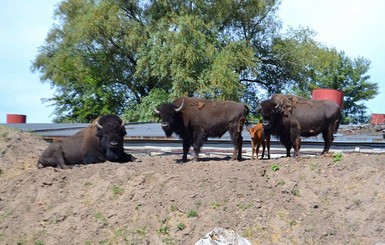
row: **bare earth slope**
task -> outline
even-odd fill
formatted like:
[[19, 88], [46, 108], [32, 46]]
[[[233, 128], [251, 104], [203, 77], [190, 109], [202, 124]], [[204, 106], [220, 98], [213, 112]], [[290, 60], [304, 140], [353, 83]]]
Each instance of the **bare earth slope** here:
[[231, 228], [255, 244], [368, 244], [385, 243], [385, 154], [343, 154], [339, 157], [307, 157], [231, 162], [223, 158], [207, 157], [201, 162], [175, 163], [181, 156], [154, 157], [138, 156], [142, 161], [138, 163], [117, 164], [108, 162], [66, 170], [59, 170], [51, 168], [36, 169], [36, 160], [48, 144], [35, 135], [0, 127], [0, 244], [193, 244], [214, 227]]

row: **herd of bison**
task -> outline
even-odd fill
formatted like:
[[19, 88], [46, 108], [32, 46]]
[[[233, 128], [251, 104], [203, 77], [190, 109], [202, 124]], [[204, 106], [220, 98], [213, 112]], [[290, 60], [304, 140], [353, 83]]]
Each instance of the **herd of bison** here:
[[[123, 121], [117, 115], [107, 115], [97, 118], [87, 127], [72, 136], [49, 144], [36, 135], [0, 126], [0, 244], [194, 244], [216, 226], [233, 230], [254, 244], [385, 244], [385, 191], [384, 187], [385, 171], [385, 155], [382, 148], [375, 153], [359, 153], [352, 151], [328, 153], [335, 133], [339, 126], [340, 110], [336, 104], [328, 101], [313, 101], [290, 95], [275, 95], [261, 103], [262, 124], [249, 126], [246, 119], [249, 112], [248, 107], [236, 102], [222, 102], [183, 97], [153, 109], [160, 116], [161, 126], [167, 137], [175, 133], [183, 140], [181, 153], [148, 155], [129, 154], [130, 148], [123, 150], [123, 138], [126, 133]], [[228, 130], [235, 148], [229, 157], [199, 154], [206, 138], [222, 136]], [[301, 137], [322, 134], [325, 143], [322, 154], [314, 156], [299, 155]], [[286, 150], [287, 157], [294, 148], [294, 157], [270, 158], [269, 143], [270, 136], [276, 136]], [[242, 149], [242, 130], [248, 130], [252, 139], [252, 151], [247, 145]], [[194, 152], [188, 155], [191, 146]]]
[[[301, 145], [301, 136], [308, 137], [322, 134], [324, 141], [324, 148], [321, 154], [328, 153], [334, 138], [333, 134], [337, 132], [340, 123], [341, 109], [335, 102], [326, 100], [312, 100], [292, 95], [275, 94], [271, 98], [261, 102], [261, 113], [263, 120], [263, 125], [257, 125], [260, 129], [258, 134], [253, 133], [257, 129], [250, 129], [253, 145], [253, 154], [256, 149], [258, 158], [259, 145], [263, 146], [262, 158], [267, 145], [268, 157], [270, 159], [270, 135], [277, 136], [286, 149], [286, 156], [291, 157], [291, 148], [294, 148], [294, 156], [298, 156]], [[161, 126], [168, 138], [174, 133], [182, 139], [183, 155], [181, 161], [186, 162], [191, 145], [194, 151], [193, 161], [199, 161], [199, 154], [204, 142], [210, 137], [221, 137], [228, 131], [235, 148], [231, 160], [242, 160], [242, 147], [243, 141], [242, 132], [247, 120], [249, 110], [247, 106], [233, 101], [212, 101], [205, 99], [186, 97], [179, 97], [172, 103], [161, 104], [158, 109], [154, 108], [155, 113], [161, 118]], [[125, 162], [137, 160], [133, 156], [125, 153], [123, 147], [123, 140], [126, 133], [124, 121], [116, 115], [104, 115], [94, 120], [91, 125], [72, 136], [52, 143], [43, 153], [39, 159], [38, 166], [44, 167], [49, 166], [63, 168], [69, 168], [77, 164], [90, 164], [108, 161], [117, 162]]]

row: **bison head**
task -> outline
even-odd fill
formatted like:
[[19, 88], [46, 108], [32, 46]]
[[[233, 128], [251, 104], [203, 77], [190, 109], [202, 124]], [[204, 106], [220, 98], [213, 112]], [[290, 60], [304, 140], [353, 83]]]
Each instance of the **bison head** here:
[[265, 131], [269, 130], [277, 119], [282, 118], [282, 109], [280, 101], [272, 99], [268, 99], [266, 100], [261, 102], [261, 113], [263, 120], [263, 124]]
[[180, 112], [182, 109], [184, 105], [184, 99], [179, 107], [173, 103], [165, 103], [160, 105], [159, 109], [154, 109], [154, 111], [158, 114], [161, 119], [161, 125], [167, 137], [171, 137], [172, 133], [174, 132], [179, 133], [178, 129], [181, 125]]
[[266, 100], [261, 103], [261, 112], [265, 129], [264, 131], [269, 131], [273, 124], [279, 127], [279, 122], [281, 122], [283, 118], [287, 118], [292, 113], [293, 105], [298, 102], [298, 98], [295, 96], [290, 96], [279, 94], [274, 94], [271, 98]]
[[123, 121], [116, 115], [106, 115], [101, 117], [96, 121], [95, 125], [97, 129], [96, 135], [99, 139], [100, 146], [106, 155], [106, 159], [110, 161], [119, 161], [124, 151], [123, 148], [123, 139], [126, 134], [125, 125]]

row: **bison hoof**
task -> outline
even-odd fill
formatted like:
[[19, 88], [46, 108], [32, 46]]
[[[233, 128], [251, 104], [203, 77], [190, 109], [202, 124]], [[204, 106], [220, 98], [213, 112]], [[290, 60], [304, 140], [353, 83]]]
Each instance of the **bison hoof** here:
[[133, 162], [143, 162], [141, 160], [131, 155], [131, 157], [130, 161]]
[[189, 160], [185, 159], [179, 159], [181, 160], [176, 160], [176, 163], [181, 164], [185, 163]]

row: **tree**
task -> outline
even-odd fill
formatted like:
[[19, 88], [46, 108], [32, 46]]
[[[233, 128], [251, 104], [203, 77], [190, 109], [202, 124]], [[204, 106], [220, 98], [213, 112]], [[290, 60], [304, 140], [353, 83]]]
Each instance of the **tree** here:
[[40, 49], [31, 69], [42, 73], [41, 80], [50, 82], [56, 89], [55, 97], [46, 99], [55, 105], [56, 121], [89, 121], [100, 114], [109, 113], [121, 114], [125, 110], [133, 110], [155, 87], [166, 91], [170, 99], [180, 95], [192, 95], [210, 98], [240, 100], [244, 89], [239, 80], [240, 73], [247, 69], [253, 69], [258, 62], [250, 42], [253, 37], [265, 29], [264, 19], [273, 14], [279, 1], [269, 0], [236, 1], [232, 0], [220, 1], [168, 1], [68, 0], [62, 2], [56, 11], [55, 15], [59, 22], [49, 33], [45, 43]]
[[101, 114], [114, 113], [120, 114], [132, 99], [139, 102], [142, 96], [147, 94], [153, 88], [155, 81], [149, 81], [146, 85], [134, 76], [137, 64], [137, 51], [146, 36], [142, 31], [144, 25], [139, 7], [131, 2], [121, 1], [118, 6], [117, 1], [68, 0], [61, 3], [55, 13], [56, 18], [60, 21], [49, 33], [44, 44], [40, 49], [38, 55], [32, 65], [32, 70], [42, 72], [41, 80], [50, 82], [52, 86], [56, 88], [56, 93], [54, 97], [47, 100], [53, 102], [56, 107], [54, 112], [57, 116], [55, 121], [59, 122], [66, 121], [81, 121], [89, 122]]
[[319, 88], [328, 88], [344, 91], [344, 116], [345, 122], [364, 122], [368, 119], [362, 116], [366, 114], [366, 107], [363, 102], [367, 100], [372, 99], [378, 94], [378, 84], [370, 82], [370, 77], [368, 74], [370, 66], [370, 61], [362, 57], [353, 59], [349, 57], [342, 51], [340, 52], [333, 48], [326, 47], [314, 41], [312, 32], [305, 30], [301, 32], [291, 30], [291, 36], [288, 40], [295, 40], [298, 44], [297, 49], [291, 45], [287, 45], [290, 49], [301, 53], [302, 55], [295, 54], [294, 57], [301, 58], [297, 62], [301, 64], [297, 69], [296, 84], [291, 90], [295, 93], [306, 97], [310, 97], [313, 90]]
[[369, 98], [375, 94], [377, 87], [369, 82], [365, 74], [365, 60], [353, 61], [343, 54], [327, 48], [314, 41], [312, 32], [307, 29], [293, 30], [286, 34], [280, 34], [281, 24], [275, 13], [280, 3], [276, 0], [251, 0], [241, 1], [235, 0], [213, 1], [191, 0], [146, 1], [100, 0], [64, 0], [54, 13], [59, 23], [52, 28], [32, 65], [33, 70], [41, 73], [41, 80], [48, 82], [56, 89], [54, 96], [45, 100], [54, 104], [57, 122], [71, 121], [88, 122], [102, 114], [113, 113], [121, 115], [128, 121], [144, 121], [153, 120], [153, 107], [182, 95], [204, 97], [204, 98], [241, 101], [249, 105], [254, 111], [261, 99], [278, 92], [295, 92], [306, 94], [314, 87], [330, 86], [326, 83], [336, 73], [338, 78], [345, 71], [344, 86], [355, 84], [367, 89], [367, 97], [352, 92], [351, 100], [347, 102], [348, 110], [355, 113], [366, 108], [357, 103], [363, 98]]
[[[368, 119], [364, 117], [367, 108], [362, 102], [374, 98], [378, 93], [378, 84], [371, 82], [368, 74], [370, 66], [370, 61], [362, 57], [352, 59], [343, 52], [339, 52], [335, 49], [326, 47], [314, 40], [315, 33], [311, 30], [307, 29], [302, 29], [296, 30], [290, 29], [287, 34], [277, 39], [273, 45], [273, 49], [277, 55], [282, 56], [281, 61], [282, 67], [286, 71], [279, 74], [283, 76], [284, 91], [310, 98], [312, 90], [319, 88], [328, 88], [344, 91], [344, 116], [345, 122], [363, 122]], [[274, 72], [270, 71], [266, 73], [270, 75]], [[291, 83], [284, 82], [291, 79]], [[279, 84], [274, 88], [277, 90]]]

